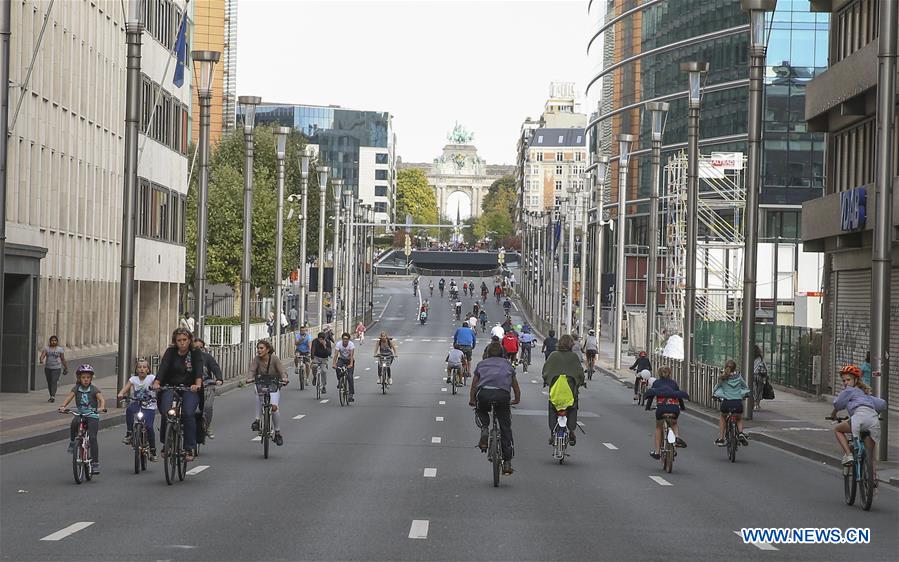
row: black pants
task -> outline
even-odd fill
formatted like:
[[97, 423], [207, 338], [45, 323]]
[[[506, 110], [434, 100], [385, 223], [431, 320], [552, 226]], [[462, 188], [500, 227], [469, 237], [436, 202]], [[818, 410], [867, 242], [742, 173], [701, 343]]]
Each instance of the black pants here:
[[504, 460], [511, 460], [513, 453], [513, 440], [511, 424], [511, 410], [510, 406], [511, 398], [510, 393], [504, 390], [482, 388], [477, 391], [476, 398], [477, 405], [476, 410], [476, 421], [479, 428], [490, 428], [490, 420], [489, 413], [491, 409], [491, 402], [495, 402], [495, 408], [494, 412], [500, 428], [501, 436], [501, 444]]
[[[347, 368], [345, 375], [347, 379], [348, 389], [350, 395], [354, 395], [354, 368]], [[345, 366], [349, 364], [348, 360], [341, 358], [337, 358], [337, 366]]]
[[[575, 431], [577, 427], [578, 397], [577, 393], [573, 388], [574, 400], [575, 400], [573, 405], [567, 409], [567, 413], [568, 421], [567, 426], [571, 432]], [[548, 424], [551, 432], [555, 427], [557, 422], [557, 411], [551, 401], [548, 401]]]

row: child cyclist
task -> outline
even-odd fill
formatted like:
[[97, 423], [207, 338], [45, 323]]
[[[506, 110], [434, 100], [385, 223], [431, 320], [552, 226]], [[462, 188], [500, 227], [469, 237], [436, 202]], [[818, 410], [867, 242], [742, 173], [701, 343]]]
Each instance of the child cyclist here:
[[881, 399], [870, 394], [871, 390], [862, 380], [863, 375], [861, 369], [854, 365], [846, 365], [840, 371], [840, 375], [845, 388], [833, 401], [833, 411], [830, 417], [833, 418], [840, 409], [849, 411], [850, 419], [834, 426], [835, 436], [843, 451], [842, 464], [850, 467], [854, 461], [846, 435], [850, 433], [860, 437], [864, 430], [869, 433], [865, 440], [865, 447], [872, 452], [880, 438], [880, 425], [877, 413], [886, 411], [886, 402]]
[[157, 409], [156, 394], [151, 388], [156, 376], [150, 373], [150, 364], [145, 358], [139, 358], [136, 363], [135, 374], [131, 376], [116, 397], [121, 399], [129, 395], [134, 399], [129, 404], [126, 410], [126, 432], [123, 443], [129, 446], [132, 442], [132, 430], [135, 415], [140, 411], [142, 411], [148, 437], [150, 449], [149, 461], [156, 461], [156, 446], [154, 424], [155, 414]]
[[736, 415], [738, 434], [738, 439], [743, 446], [748, 446], [748, 439], [744, 432], [742, 415], [743, 411], [743, 399], [751, 393], [742, 375], [737, 370], [736, 363], [732, 360], [726, 360], [724, 371], [713, 391], [713, 396], [721, 400], [719, 423], [719, 435], [715, 442], [717, 446], [726, 446], [724, 438], [727, 413], [732, 413]]
[[646, 410], [649, 410], [654, 397], [656, 401], [656, 427], [654, 435], [654, 450], [650, 452], [650, 456], [656, 460], [660, 459], [662, 437], [663, 417], [667, 414], [672, 415], [671, 426], [676, 437], [675, 446], [685, 448], [688, 444], [679, 436], [679, 426], [677, 421], [680, 412], [684, 407], [683, 400], [689, 398], [688, 394], [680, 389], [676, 381], [671, 378], [671, 369], [667, 366], [661, 366], [658, 371], [659, 376], [645, 393], [646, 399]]
[[460, 344], [454, 344], [452, 349], [449, 350], [446, 358], [447, 368], [446, 366], [447, 376], [446, 380], [447, 384], [451, 384], [451, 377], [454, 369], [458, 369], [460, 374], [460, 383], [468, 370], [468, 364], [466, 355], [461, 349]]
[[[94, 474], [100, 474], [99, 453], [99, 446], [97, 436], [99, 425], [99, 411], [105, 411], [105, 399], [99, 388], [93, 385], [94, 369], [90, 364], [81, 364], [75, 372], [77, 382], [65, 399], [63, 403], [59, 408], [59, 412], [64, 412], [68, 404], [74, 400], [79, 414], [86, 419], [90, 440], [91, 456], [92, 462], [90, 471]], [[70, 428], [70, 442], [68, 448], [69, 454], [73, 452], [80, 421], [78, 417], [73, 417]]]

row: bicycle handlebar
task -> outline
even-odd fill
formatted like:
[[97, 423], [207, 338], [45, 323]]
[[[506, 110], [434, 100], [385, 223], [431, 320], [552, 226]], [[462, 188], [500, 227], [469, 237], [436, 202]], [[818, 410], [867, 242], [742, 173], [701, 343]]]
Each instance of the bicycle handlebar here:
[[80, 412], [66, 408], [67, 409], [57, 411], [61, 414], [69, 414], [75, 416], [79, 416], [88, 415], [92, 413], [97, 413], [95, 414], [103, 413], [107, 413], [108, 410], [105, 408], [101, 410], [92, 410], [89, 412], [84, 414]]

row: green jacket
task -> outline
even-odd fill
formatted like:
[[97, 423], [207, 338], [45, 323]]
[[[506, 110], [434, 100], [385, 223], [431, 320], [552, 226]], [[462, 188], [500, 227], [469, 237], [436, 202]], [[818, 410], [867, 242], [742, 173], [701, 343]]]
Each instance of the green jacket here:
[[542, 372], [544, 383], [551, 387], [555, 379], [562, 374], [566, 375], [576, 383], [576, 388], [583, 384], [585, 379], [583, 367], [577, 354], [572, 351], [560, 351], [558, 350], [551, 353], [545, 362]]
[[736, 372], [731, 374], [729, 378], [719, 382], [713, 389], [713, 396], [725, 400], [739, 400], [751, 393], [745, 381], [740, 373]]

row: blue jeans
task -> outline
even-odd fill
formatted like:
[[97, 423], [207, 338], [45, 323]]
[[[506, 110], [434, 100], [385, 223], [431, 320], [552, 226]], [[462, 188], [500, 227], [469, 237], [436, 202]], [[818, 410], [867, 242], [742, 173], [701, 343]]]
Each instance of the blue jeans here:
[[[144, 423], [147, 431], [150, 448], [156, 450], [156, 445], [154, 423], [156, 410], [150, 409], [143, 409]], [[126, 432], [131, 433], [134, 423], [134, 419], [137, 412], [141, 410], [139, 402], [131, 402], [126, 410]]]
[[[182, 395], [182, 402], [181, 411], [184, 439], [184, 449], [193, 451], [196, 446], [196, 418], [195, 413], [197, 409], [199, 401], [199, 395], [195, 392], [185, 391], [181, 393]], [[159, 393], [158, 399], [161, 416], [160, 432], [164, 440], [167, 428], [167, 412], [170, 408], [173, 402], [173, 390], [164, 390]]]

